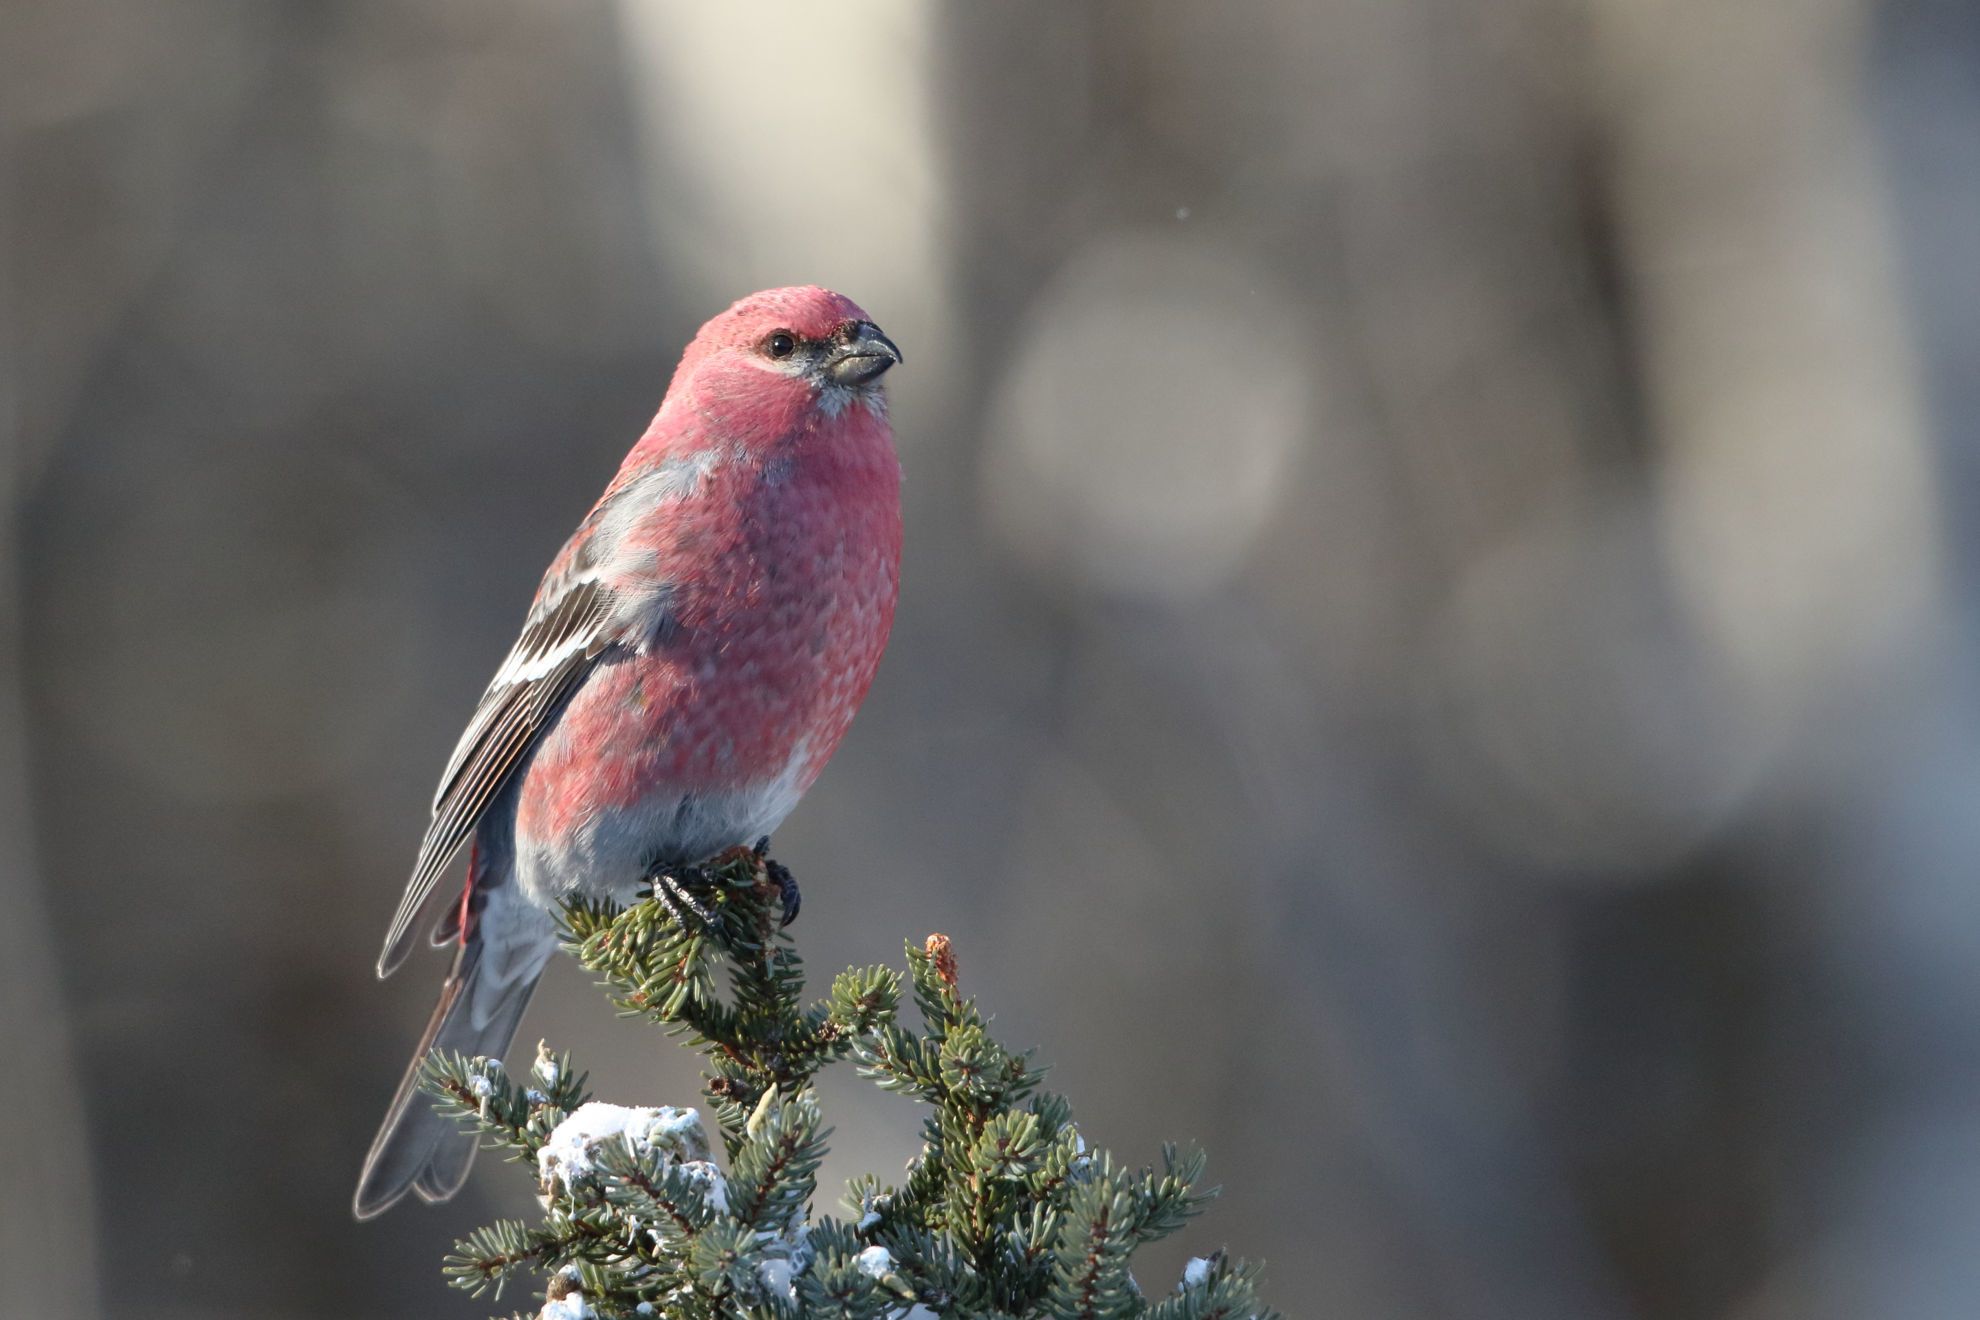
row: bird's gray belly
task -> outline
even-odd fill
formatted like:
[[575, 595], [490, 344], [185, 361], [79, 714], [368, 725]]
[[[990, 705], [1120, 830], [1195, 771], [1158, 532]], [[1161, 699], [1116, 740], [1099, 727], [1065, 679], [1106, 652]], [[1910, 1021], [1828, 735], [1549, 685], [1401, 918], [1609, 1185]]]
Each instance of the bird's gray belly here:
[[515, 840], [514, 872], [525, 897], [547, 908], [579, 894], [629, 905], [656, 867], [697, 862], [732, 846], [751, 844], [773, 831], [795, 804], [797, 795], [780, 781], [756, 787], [708, 793], [657, 794], [629, 807], [597, 807], [587, 811], [575, 828], [558, 838], [537, 840], [519, 836]]

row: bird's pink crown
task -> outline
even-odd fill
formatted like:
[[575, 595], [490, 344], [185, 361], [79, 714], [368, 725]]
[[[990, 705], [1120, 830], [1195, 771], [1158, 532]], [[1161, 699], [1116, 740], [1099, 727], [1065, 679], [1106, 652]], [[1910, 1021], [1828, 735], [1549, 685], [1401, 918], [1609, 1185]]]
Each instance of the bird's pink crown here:
[[862, 308], [845, 296], [817, 286], [795, 286], [758, 292], [741, 299], [706, 323], [696, 337], [696, 344], [712, 346], [755, 343], [763, 334], [776, 329], [787, 329], [807, 338], [824, 339], [845, 321], [866, 321], [870, 319]]

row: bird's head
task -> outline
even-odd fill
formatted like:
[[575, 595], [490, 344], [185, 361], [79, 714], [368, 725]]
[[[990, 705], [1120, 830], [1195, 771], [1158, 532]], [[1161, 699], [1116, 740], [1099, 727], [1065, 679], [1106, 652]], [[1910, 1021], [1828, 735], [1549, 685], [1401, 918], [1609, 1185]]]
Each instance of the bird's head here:
[[841, 295], [812, 285], [762, 291], [742, 299], [703, 325], [682, 364], [700, 376], [714, 375], [733, 389], [786, 381], [800, 384], [833, 414], [857, 398], [875, 396], [879, 379], [903, 358], [898, 348], [855, 303]]

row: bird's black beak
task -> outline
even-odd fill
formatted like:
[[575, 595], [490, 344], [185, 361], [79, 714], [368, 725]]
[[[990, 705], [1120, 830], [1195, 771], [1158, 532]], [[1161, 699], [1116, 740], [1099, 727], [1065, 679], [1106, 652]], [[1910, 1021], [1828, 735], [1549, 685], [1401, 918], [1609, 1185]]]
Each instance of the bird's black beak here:
[[848, 328], [851, 333], [833, 343], [824, 362], [824, 370], [835, 383], [846, 386], [869, 384], [903, 359], [901, 352], [891, 340], [870, 322], [860, 322]]

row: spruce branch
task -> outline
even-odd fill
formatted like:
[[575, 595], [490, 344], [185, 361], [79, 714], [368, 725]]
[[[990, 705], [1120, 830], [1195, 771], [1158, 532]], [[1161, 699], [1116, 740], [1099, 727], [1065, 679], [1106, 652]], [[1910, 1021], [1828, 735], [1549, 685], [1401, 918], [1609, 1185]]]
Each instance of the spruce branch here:
[[789, 1101], [782, 1100], [775, 1089], [765, 1089], [757, 1110], [746, 1125], [746, 1139], [733, 1157], [729, 1179], [730, 1209], [741, 1223], [753, 1227], [787, 1231], [805, 1218], [815, 1186], [815, 1174], [825, 1155], [830, 1130], [819, 1128], [820, 1117], [814, 1094], [808, 1090]]
[[554, 1055], [541, 1043], [530, 1075], [534, 1086], [522, 1087], [510, 1079], [501, 1060], [437, 1051], [423, 1062], [421, 1086], [436, 1098], [436, 1109], [473, 1123], [489, 1148], [507, 1149], [512, 1160], [532, 1161], [546, 1136], [572, 1111], [588, 1100], [587, 1075], [574, 1073], [568, 1055]]
[[[728, 1169], [717, 1165], [695, 1109], [631, 1108], [593, 1102], [568, 1058], [541, 1049], [526, 1083], [511, 1080], [499, 1061], [437, 1055], [426, 1062], [422, 1083], [441, 1105], [515, 1160], [535, 1163], [547, 1214], [538, 1226], [503, 1220], [461, 1240], [443, 1267], [451, 1283], [479, 1297], [525, 1271], [546, 1274], [543, 1316], [701, 1320], [1278, 1320], [1257, 1301], [1257, 1267], [1216, 1254], [1193, 1262], [1173, 1294], [1150, 1303], [1129, 1271], [1138, 1247], [1178, 1231], [1216, 1195], [1201, 1187], [1202, 1153], [1164, 1146], [1159, 1168], [1130, 1169], [1087, 1147], [1065, 1097], [1042, 1089], [1043, 1069], [998, 1042], [974, 1000], [962, 994], [955, 948], [941, 935], [907, 947], [907, 978], [884, 966], [845, 969], [820, 1001], [806, 1003], [803, 965], [781, 924], [780, 868], [755, 851], [739, 849], [669, 874], [630, 908], [580, 900], [563, 911], [565, 943], [627, 1013], [651, 1020], [704, 1055], [704, 1087]], [[812, 1082], [821, 1069], [844, 1060], [881, 1087], [924, 1103], [923, 1146], [898, 1186], [864, 1175], [846, 1189], [850, 1220], [814, 1215], [815, 1182], [829, 1139]], [[902, 989], [912, 993], [919, 1029], [901, 1021]]]
[[1258, 1315], [1256, 1293], [1260, 1272], [1258, 1265], [1242, 1261], [1228, 1260], [1220, 1250], [1210, 1258], [1193, 1260], [1175, 1294], [1150, 1307], [1141, 1320], [1239, 1320]]

